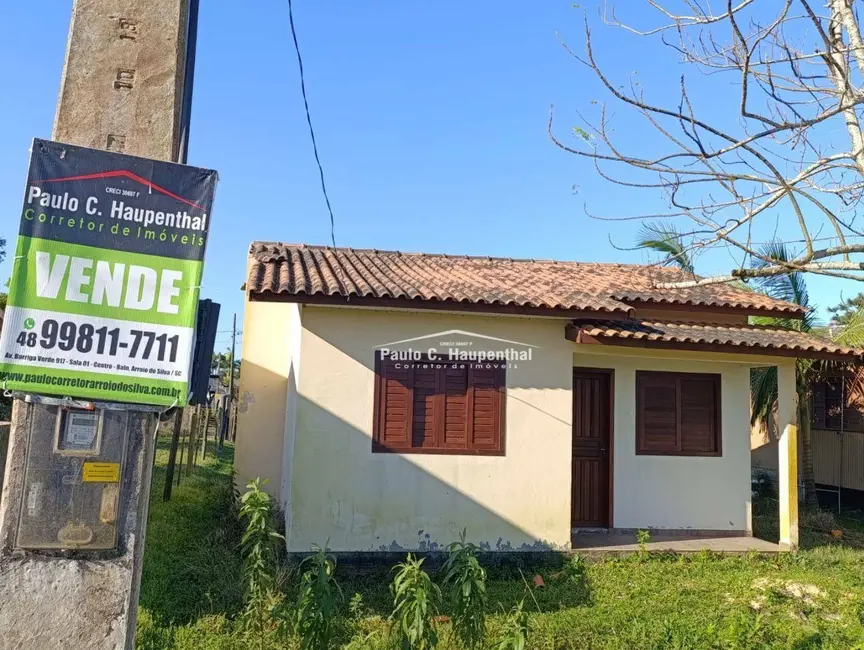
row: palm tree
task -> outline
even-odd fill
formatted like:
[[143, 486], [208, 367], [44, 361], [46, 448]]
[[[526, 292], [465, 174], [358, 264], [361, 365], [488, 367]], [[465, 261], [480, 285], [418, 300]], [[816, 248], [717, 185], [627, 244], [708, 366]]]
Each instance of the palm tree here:
[[[828, 363], [799, 358], [796, 362], [796, 388], [798, 399], [798, 423], [802, 444], [802, 469], [807, 505], [817, 507], [813, 461], [811, 418], [812, 384], [826, 373]], [[812, 332], [816, 324], [814, 308], [811, 304], [803, 273], [795, 272], [788, 274], [761, 278], [757, 281], [759, 290], [772, 298], [793, 303], [806, 309], [802, 319], [767, 317], [755, 317], [751, 319], [754, 324], [772, 325], [807, 333]], [[751, 372], [751, 425], [761, 422], [767, 422], [778, 400], [777, 367], [754, 368]], [[778, 262], [788, 262], [792, 257], [783, 243], [771, 242], [762, 246], [759, 252], [762, 257]], [[758, 265], [768, 265], [765, 261], [759, 260]]]
[[662, 264], [668, 266], [677, 266], [686, 273], [695, 274], [693, 261], [688, 250], [683, 236], [672, 223], [658, 222], [645, 222], [637, 234], [636, 247], [654, 250], [665, 255]]

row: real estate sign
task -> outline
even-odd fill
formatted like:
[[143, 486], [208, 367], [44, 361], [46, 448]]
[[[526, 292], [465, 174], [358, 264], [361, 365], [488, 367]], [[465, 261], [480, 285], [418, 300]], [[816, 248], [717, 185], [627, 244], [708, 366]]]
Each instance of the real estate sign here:
[[215, 171], [39, 140], [34, 142], [0, 344], [0, 381], [6, 390], [135, 403], [183, 406], [186, 402], [200, 283], [217, 175]]

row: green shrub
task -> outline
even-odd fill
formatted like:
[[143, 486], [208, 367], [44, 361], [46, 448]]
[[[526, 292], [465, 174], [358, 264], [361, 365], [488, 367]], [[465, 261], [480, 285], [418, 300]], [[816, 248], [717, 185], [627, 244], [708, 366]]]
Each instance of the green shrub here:
[[443, 568], [444, 576], [444, 586], [448, 589], [451, 608], [451, 620], [454, 633], [461, 645], [468, 650], [474, 650], [482, 646], [486, 630], [486, 611], [487, 605], [486, 572], [480, 565], [477, 557], [480, 550], [476, 545], [466, 542], [466, 530], [462, 530], [459, 541], [450, 544], [447, 548], [449, 555]]
[[302, 574], [296, 609], [296, 631], [300, 639], [300, 647], [304, 650], [325, 650], [329, 648], [334, 631], [334, 621], [342, 596], [341, 590], [334, 577], [335, 567], [335, 560], [327, 554], [326, 544], [324, 549], [319, 548], [315, 554], [306, 558], [301, 564]]
[[394, 609], [392, 616], [401, 650], [431, 650], [437, 646], [438, 638], [433, 619], [437, 612], [437, 604], [440, 599], [440, 590], [432, 581], [427, 573], [422, 569], [423, 559], [417, 559], [409, 553], [405, 562], [399, 564], [393, 569], [398, 571], [391, 586], [391, 591], [394, 598]]
[[242, 618], [247, 635], [261, 648], [265, 647], [266, 640], [278, 626], [277, 619], [278, 611], [283, 599], [276, 587], [278, 544], [284, 539], [274, 528], [272, 522], [272, 502], [270, 496], [261, 489], [261, 479], [256, 479], [247, 485], [248, 491], [241, 496], [239, 515], [246, 523], [246, 529], [241, 542], [244, 576], [246, 591], [246, 606]]
[[508, 613], [501, 628], [499, 639], [494, 644], [494, 650], [525, 650], [527, 646], [527, 642], [530, 630], [528, 614], [524, 610], [524, 600], [522, 600]]
[[564, 571], [569, 581], [573, 584], [580, 585], [585, 582], [587, 573], [586, 565], [583, 557], [577, 554], [574, 554], [569, 558], [564, 566]]
[[642, 560], [647, 559], [648, 553], [648, 545], [651, 541], [651, 535], [649, 530], [637, 530], [637, 541], [639, 548], [638, 557]]
[[136, 625], [136, 650], [168, 650], [173, 647], [172, 632], [171, 627], [162, 627], [155, 621], [151, 613], [147, 609], [139, 608], [138, 611]]
[[231, 622], [223, 616], [206, 616], [190, 624], [176, 628], [174, 635], [174, 642], [173, 649], [178, 650], [238, 650], [247, 646], [238, 640]]
[[367, 608], [365, 602], [361, 593], [355, 592], [349, 601], [349, 605], [348, 608], [350, 617], [354, 620], [360, 620], [367, 612]]

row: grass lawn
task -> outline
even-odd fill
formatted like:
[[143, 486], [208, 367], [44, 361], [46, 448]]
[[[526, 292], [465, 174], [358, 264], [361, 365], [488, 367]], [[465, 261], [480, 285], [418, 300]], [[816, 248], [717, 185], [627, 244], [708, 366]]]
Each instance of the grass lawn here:
[[160, 624], [186, 624], [209, 614], [233, 616], [241, 609], [243, 596], [241, 562], [237, 552], [241, 530], [232, 508], [232, 483], [233, 447], [227, 444], [222, 451], [214, 451], [214, 444], [209, 444], [206, 459], [198, 465], [188, 477], [183, 473], [180, 486], [174, 486], [171, 502], [162, 501], [170, 437], [159, 437], [153, 480], [141, 587], [140, 606], [144, 619], [156, 621]]
[[[864, 649], [864, 550], [848, 546], [859, 538], [854, 533], [838, 540], [827, 533], [808, 532], [807, 541], [817, 547], [781, 557], [711, 555], [630, 557], [588, 562], [576, 558], [569, 567], [541, 569], [545, 587], [533, 587], [533, 571], [526, 575], [530, 590], [515, 566], [490, 570], [488, 588], [490, 607], [496, 613], [489, 619], [489, 637], [495, 639], [504, 612], [524, 598], [533, 626], [528, 648], [547, 650], [573, 649], [616, 650], [715, 648], [722, 649]], [[242, 578], [238, 553], [239, 529], [232, 517], [230, 477], [231, 448], [216, 457], [212, 456], [176, 489], [171, 503], [161, 501], [167, 442], [161, 442], [148, 533], [139, 621], [139, 650], [239, 650], [247, 648], [295, 648], [296, 640], [259, 644], [243, 636], [235, 619], [242, 606]], [[337, 575], [346, 600], [358, 592], [364, 604], [353, 617], [345, 604], [339, 626], [339, 646], [359, 650], [393, 648], [387, 618], [392, 608], [388, 585], [393, 575], [386, 571], [358, 576], [342, 570]], [[456, 649], [446, 622], [441, 622], [439, 649]], [[286, 585], [289, 600], [298, 576], [289, 570]]]

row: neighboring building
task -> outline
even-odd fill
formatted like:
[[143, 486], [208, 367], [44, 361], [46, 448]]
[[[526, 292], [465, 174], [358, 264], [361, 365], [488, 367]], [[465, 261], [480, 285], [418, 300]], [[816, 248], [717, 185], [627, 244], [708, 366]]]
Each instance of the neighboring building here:
[[[814, 477], [817, 485], [864, 491], [864, 395], [862, 391], [862, 369], [854, 369], [844, 374], [838, 372], [815, 383], [812, 388], [811, 420], [813, 448]], [[753, 466], [756, 471], [764, 470], [771, 476], [778, 470], [777, 451], [777, 430], [772, 418], [772, 422], [759, 424], [752, 429], [751, 440]]]
[[[778, 366], [780, 381], [779, 410], [784, 435], [781, 466], [794, 473], [795, 404], [794, 361], [799, 356], [859, 361], [857, 353], [795, 331], [747, 325], [749, 315], [802, 316], [800, 307], [726, 285], [658, 289], [657, 284], [689, 279], [671, 268], [420, 254], [254, 243], [249, 254], [236, 459], [239, 484], [260, 475], [285, 511], [288, 550], [305, 551], [325, 542], [335, 551], [440, 548], [466, 528], [470, 540], [492, 550], [569, 549], [573, 533], [596, 528], [726, 536], [750, 534], [749, 370], [755, 366]], [[468, 352], [505, 355], [503, 363], [465, 363]], [[795, 515], [781, 514], [784, 541], [795, 543]], [[426, 362], [431, 350], [439, 363]]]

